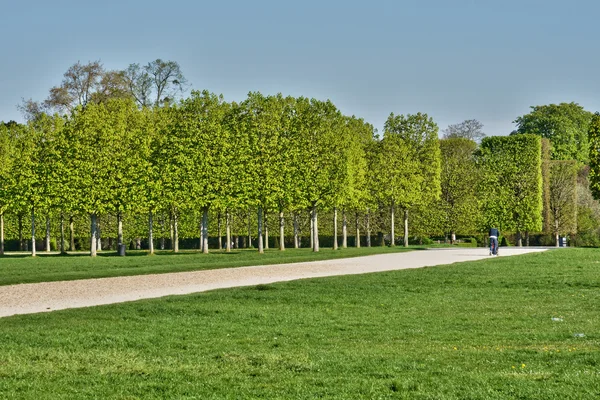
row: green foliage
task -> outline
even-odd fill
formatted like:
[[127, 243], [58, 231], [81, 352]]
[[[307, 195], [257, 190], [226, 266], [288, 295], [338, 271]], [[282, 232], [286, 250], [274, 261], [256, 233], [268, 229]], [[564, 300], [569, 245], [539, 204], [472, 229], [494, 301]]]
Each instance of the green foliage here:
[[552, 160], [569, 160], [574, 159], [582, 163], [587, 163], [589, 154], [588, 129], [592, 114], [576, 103], [572, 102], [531, 107], [532, 111], [528, 114], [519, 117], [514, 121], [517, 125], [517, 134], [533, 134], [552, 140]]
[[551, 150], [551, 144], [548, 138], [542, 138], [541, 145], [542, 143], [542, 162], [541, 166], [543, 187], [542, 191], [543, 207], [543, 232], [551, 232], [552, 228], [552, 224], [550, 212], [550, 172]]
[[575, 233], [577, 229], [577, 176], [578, 168], [575, 160], [567, 161], [553, 160], [550, 164], [550, 214], [552, 218], [552, 233], [556, 235], [570, 233]]
[[596, 113], [592, 117], [588, 132], [589, 142], [589, 165], [590, 169], [589, 178], [589, 183], [590, 189], [595, 199], [600, 199], [600, 114]]
[[498, 227], [501, 231], [514, 232], [536, 232], [542, 230], [542, 184], [541, 161], [541, 141], [539, 137], [534, 135], [515, 135], [506, 137], [488, 137], [483, 139], [478, 156], [478, 165], [482, 174], [479, 190], [483, 208], [482, 231], [492, 226]]
[[437, 209], [438, 219], [442, 228], [442, 233], [461, 232], [469, 233], [476, 231], [476, 224], [479, 218], [479, 206], [477, 196], [477, 186], [480, 179], [479, 172], [475, 163], [474, 154], [477, 146], [474, 141], [464, 138], [456, 138], [440, 140], [441, 158], [441, 199], [428, 209]]

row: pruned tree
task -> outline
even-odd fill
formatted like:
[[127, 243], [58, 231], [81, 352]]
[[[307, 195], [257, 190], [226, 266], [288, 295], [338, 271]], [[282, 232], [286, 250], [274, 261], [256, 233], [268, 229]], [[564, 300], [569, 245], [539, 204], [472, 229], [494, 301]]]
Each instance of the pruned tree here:
[[439, 202], [431, 206], [429, 212], [436, 210], [439, 214], [439, 219], [444, 233], [450, 233], [452, 242], [456, 232], [475, 232], [479, 209], [476, 189], [479, 179], [479, 174], [475, 162], [474, 155], [477, 145], [473, 140], [461, 137], [454, 137], [440, 140], [441, 158], [441, 194]]
[[502, 231], [516, 232], [518, 236], [518, 245], [522, 246], [522, 232], [538, 232], [542, 230], [542, 210], [543, 206], [542, 193], [541, 150], [541, 140], [539, 136], [533, 135], [513, 135], [509, 136], [488, 137], [483, 139], [477, 156], [482, 178], [478, 189], [482, 203], [483, 211], [481, 224], [483, 230], [493, 226], [498, 228]]

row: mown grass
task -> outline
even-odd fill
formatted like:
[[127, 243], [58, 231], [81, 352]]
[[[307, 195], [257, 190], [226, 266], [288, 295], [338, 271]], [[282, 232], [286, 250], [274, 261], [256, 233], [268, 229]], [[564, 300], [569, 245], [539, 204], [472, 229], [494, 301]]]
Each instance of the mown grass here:
[[384, 273], [316, 279], [215, 291], [193, 295], [0, 319], [0, 397], [26, 399], [96, 398], [109, 399], [416, 399], [591, 399], [600, 397], [600, 271], [599, 250], [571, 249], [427, 268]]
[[421, 246], [413, 246], [406, 249], [402, 247], [378, 247], [348, 248], [335, 251], [329, 248], [324, 248], [316, 254], [309, 249], [288, 249], [283, 252], [273, 249], [268, 250], [263, 254], [259, 254], [257, 250], [236, 250], [229, 253], [217, 250], [205, 255], [196, 251], [185, 251], [178, 253], [167, 251], [160, 251], [151, 257], [146, 251], [129, 251], [127, 257], [119, 257], [113, 252], [102, 252], [95, 258], [89, 257], [89, 253], [74, 253], [65, 256], [40, 254], [36, 257], [12, 254], [0, 258], [0, 285], [94, 278], [138, 275], [158, 273], [177, 272], [246, 266], [276, 264], [333, 259], [403, 251], [425, 248]]

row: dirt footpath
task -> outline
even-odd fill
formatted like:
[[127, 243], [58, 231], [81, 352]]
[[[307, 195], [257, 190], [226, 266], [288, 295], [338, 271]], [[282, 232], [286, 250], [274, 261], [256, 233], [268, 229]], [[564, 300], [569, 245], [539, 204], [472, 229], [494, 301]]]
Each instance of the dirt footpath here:
[[[188, 294], [215, 289], [263, 284], [307, 278], [368, 273], [440, 265], [489, 258], [487, 248], [460, 248], [458, 249], [438, 249], [376, 255], [352, 258], [299, 263], [235, 268], [201, 271], [67, 281], [0, 286], [0, 317], [18, 314], [26, 314], [123, 302], [174, 295]], [[501, 248], [501, 256], [509, 256], [543, 251], [547, 248]]]

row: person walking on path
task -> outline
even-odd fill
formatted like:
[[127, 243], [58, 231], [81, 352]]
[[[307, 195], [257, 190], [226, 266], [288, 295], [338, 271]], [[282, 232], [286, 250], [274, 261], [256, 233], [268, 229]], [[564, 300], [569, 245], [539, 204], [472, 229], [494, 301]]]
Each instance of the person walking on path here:
[[489, 231], [490, 251], [490, 255], [498, 255], [498, 242], [499, 232], [497, 228], [496, 228], [491, 227]]

